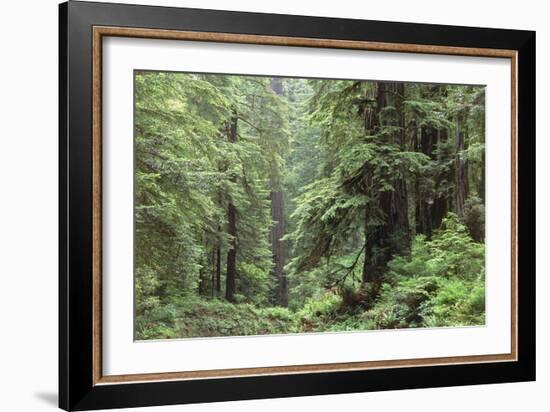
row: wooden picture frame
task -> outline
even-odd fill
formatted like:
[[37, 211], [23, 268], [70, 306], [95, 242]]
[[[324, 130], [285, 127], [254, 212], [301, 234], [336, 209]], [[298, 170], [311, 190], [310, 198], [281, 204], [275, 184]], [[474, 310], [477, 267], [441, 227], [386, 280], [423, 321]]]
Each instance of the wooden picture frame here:
[[[523, 31], [279, 15], [82, 2], [60, 4], [60, 67], [59, 76], [60, 98], [59, 182], [60, 188], [59, 309], [59, 406], [66, 410], [80, 410], [311, 395], [535, 380], [535, 187], [535, 32]], [[483, 57], [510, 59], [512, 69], [510, 118], [501, 120], [511, 122], [511, 229], [511, 352], [505, 354], [423, 358], [357, 362], [118, 375], [104, 375], [102, 371], [102, 183], [107, 177], [102, 174], [102, 39], [109, 36], [119, 37], [322, 48]]]

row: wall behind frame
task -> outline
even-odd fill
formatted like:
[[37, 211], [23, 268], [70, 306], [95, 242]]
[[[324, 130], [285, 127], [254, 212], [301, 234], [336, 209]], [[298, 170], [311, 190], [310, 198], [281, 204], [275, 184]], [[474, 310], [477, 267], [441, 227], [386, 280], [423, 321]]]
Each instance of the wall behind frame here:
[[[0, 148], [0, 180], [1, 186], [0, 219], [0, 320], [2, 341], [0, 385], [5, 389], [0, 404], [3, 410], [42, 412], [56, 408], [57, 377], [57, 0], [30, 0], [23, 2], [5, 2], [0, 7], [2, 48], [0, 113], [2, 113]], [[549, 265], [544, 256], [550, 245], [546, 235], [550, 230], [550, 218], [545, 213], [550, 197], [544, 177], [550, 176], [550, 163], [545, 159], [550, 151], [550, 142], [542, 137], [550, 134], [549, 125], [539, 121], [537, 149], [538, 195], [537, 203], [538, 249], [537, 276], [538, 382], [526, 383], [298, 398], [140, 409], [144, 411], [171, 411], [196, 412], [310, 410], [325, 411], [365, 409], [378, 410], [436, 411], [495, 410], [502, 412], [522, 410], [543, 411], [548, 403], [545, 391], [550, 385], [550, 356], [544, 348], [550, 344], [550, 303], [542, 298], [550, 286]], [[337, 17], [537, 30], [538, 118], [543, 120], [550, 107], [545, 95], [550, 91], [550, 81], [542, 74], [550, 72], [550, 34], [543, 2], [532, 0], [517, 1], [501, 0], [497, 13], [493, 3], [468, 0], [447, 5], [435, 0], [379, 2], [359, 2], [352, 0], [339, 0], [257, 2], [253, 0], [172, 0], [124, 1], [119, 2]]]

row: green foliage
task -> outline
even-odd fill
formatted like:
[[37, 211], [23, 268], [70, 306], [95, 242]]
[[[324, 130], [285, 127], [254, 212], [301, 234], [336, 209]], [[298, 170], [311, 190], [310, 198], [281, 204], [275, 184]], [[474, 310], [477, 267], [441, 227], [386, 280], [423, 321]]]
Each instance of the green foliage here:
[[200, 336], [212, 336], [255, 335], [285, 333], [292, 331], [293, 319], [285, 309], [281, 308], [277, 310], [259, 309], [247, 304], [232, 304], [215, 300], [209, 302], [201, 301], [195, 302], [180, 309], [180, 320], [179, 324], [180, 334], [187, 337]]
[[[270, 180], [280, 179], [284, 154], [288, 149], [288, 134], [285, 117], [286, 103], [269, 89], [269, 79], [261, 78], [175, 73], [138, 72], [135, 77], [136, 105], [136, 250], [137, 265], [136, 288], [143, 292], [137, 298], [145, 302], [153, 298], [159, 300], [159, 305], [168, 304], [183, 291], [213, 289], [212, 277], [217, 249], [224, 258], [232, 239], [225, 231], [229, 200], [236, 206], [238, 225], [238, 293], [241, 301], [262, 305], [266, 303], [265, 294], [270, 286], [271, 255], [268, 234], [272, 224], [269, 211]], [[229, 119], [234, 112], [238, 115], [238, 141], [230, 142], [228, 138]]]
[[176, 338], [180, 336], [176, 327], [177, 313], [177, 309], [171, 304], [166, 304], [147, 311], [136, 319], [136, 337], [138, 340], [151, 339], [159, 339]]
[[242, 262], [238, 264], [239, 282], [239, 290], [246, 291], [246, 295], [242, 293], [237, 294], [236, 298], [237, 302], [254, 304], [258, 306], [264, 306], [268, 304], [268, 295], [270, 283], [270, 271], [258, 266], [253, 263]]
[[436, 279], [428, 277], [413, 278], [401, 280], [394, 286], [387, 283], [383, 285], [378, 303], [364, 316], [373, 321], [378, 329], [413, 327], [423, 326], [423, 319], [421, 315], [421, 306], [430, 299], [431, 295], [438, 287]]
[[453, 279], [441, 281], [439, 290], [432, 300], [426, 303], [422, 309], [422, 316], [427, 327], [482, 325], [485, 323], [485, 290], [484, 279], [480, 279], [471, 281]]
[[[247, 76], [136, 71], [135, 78], [135, 253], [136, 338], [143, 339], [363, 330], [387, 328], [475, 325], [484, 324], [484, 232], [485, 96], [484, 87], [345, 80], [317, 80]], [[231, 304], [223, 299], [228, 272], [228, 253], [236, 245], [235, 293]], [[288, 282], [288, 307], [270, 307], [282, 283], [274, 273], [284, 265], [284, 280]], [[276, 259], [273, 233], [276, 226], [285, 228], [280, 255]], [[229, 231], [229, 205], [236, 210], [236, 232]], [[272, 193], [281, 192], [284, 203], [274, 206]], [[272, 217], [276, 206], [282, 209], [282, 219]]]
[[206, 300], [191, 296], [181, 296], [169, 304], [159, 305], [156, 299], [143, 299], [147, 294], [143, 288], [155, 286], [151, 276], [144, 275], [136, 292], [141, 303], [138, 309], [137, 335], [139, 339], [158, 339], [174, 337], [258, 335], [267, 334], [346, 331], [401, 328], [481, 325], [485, 323], [484, 248], [469, 237], [464, 226], [455, 215], [450, 214], [430, 241], [422, 235], [415, 237], [410, 257], [395, 257], [388, 265], [388, 271], [376, 298], [372, 299], [373, 289], [355, 288], [356, 283], [352, 282], [326, 291], [321, 287], [296, 310], [279, 307], [260, 308], [258, 304], [238, 303], [234, 304], [215, 299]]
[[321, 331], [330, 325], [332, 319], [334, 319], [337, 315], [341, 306], [342, 298], [337, 294], [329, 292], [316, 299], [313, 298], [308, 300], [304, 306], [297, 314], [300, 324], [300, 329], [305, 332], [310, 331]]
[[410, 257], [397, 256], [388, 265], [387, 279], [406, 277], [412, 275], [426, 277], [437, 277], [444, 278], [457, 277], [470, 280], [475, 279], [484, 274], [484, 245], [473, 241], [467, 232], [466, 228], [452, 212], [443, 221], [440, 229], [435, 232], [431, 240], [427, 240], [424, 235], [418, 235], [413, 242]]
[[468, 235], [465, 227], [454, 214], [449, 214], [442, 224], [442, 228], [434, 234], [433, 239], [429, 242], [422, 234], [415, 238], [410, 257], [396, 257], [388, 265], [386, 280], [381, 289], [380, 296], [374, 307], [365, 316], [375, 322], [377, 328], [425, 327], [479, 325], [484, 323], [485, 303], [484, 246], [473, 241]]

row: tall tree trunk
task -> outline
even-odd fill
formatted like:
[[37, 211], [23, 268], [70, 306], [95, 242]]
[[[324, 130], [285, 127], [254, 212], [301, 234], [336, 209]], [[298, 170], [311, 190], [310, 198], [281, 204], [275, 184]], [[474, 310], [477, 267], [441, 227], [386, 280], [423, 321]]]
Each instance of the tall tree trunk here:
[[215, 254], [215, 266], [216, 264], [215, 272], [215, 276], [216, 294], [219, 298], [221, 295], [221, 249], [219, 243], [216, 247]]
[[272, 274], [276, 283], [276, 289], [274, 295], [274, 304], [281, 306], [288, 306], [287, 293], [287, 282], [284, 270], [285, 252], [284, 243], [281, 239], [285, 235], [286, 225], [284, 213], [284, 200], [282, 191], [273, 191], [271, 194], [271, 215], [272, 219], [275, 223], [271, 229], [270, 236], [270, 240], [274, 265]]
[[[418, 191], [416, 205], [416, 233], [423, 234], [431, 238], [433, 230], [439, 228], [443, 219], [447, 213], [451, 202], [451, 197], [444, 185], [454, 180], [454, 168], [436, 173], [433, 177], [435, 184], [433, 192], [427, 192]], [[439, 165], [447, 160], [448, 155], [442, 151], [443, 145], [448, 139], [448, 131], [445, 129], [438, 130], [430, 127], [425, 127], [421, 129], [420, 142], [416, 150], [430, 157], [435, 164]]]
[[[416, 225], [416, 233], [423, 234], [429, 238], [431, 236], [433, 228], [432, 221], [434, 197], [432, 194], [428, 194], [421, 190], [418, 180], [417, 182]], [[435, 160], [434, 150], [435, 148], [434, 141], [434, 129], [423, 127], [420, 130], [420, 138], [417, 144], [417, 151], [418, 151], [428, 156], [433, 160]]]
[[228, 208], [228, 234], [232, 237], [227, 255], [226, 289], [226, 300], [233, 302], [234, 300], [236, 273], [236, 255], [237, 251], [236, 238], [237, 234], [236, 221], [236, 209], [233, 203], [229, 203]]
[[[453, 177], [453, 171], [451, 167], [451, 170], [444, 171], [436, 176], [436, 184], [432, 207], [430, 208], [431, 228], [435, 230], [439, 228], [443, 219], [449, 210], [450, 200], [450, 196], [445, 190], [444, 185], [447, 183], [452, 181]], [[443, 144], [448, 141], [448, 129], [439, 129], [437, 131], [438, 139], [435, 148], [437, 148], [438, 152], [436, 160], [438, 165], [445, 160], [442, 151]]]
[[[407, 191], [407, 202], [410, 238], [413, 240], [417, 233], [417, 224], [418, 226], [416, 211], [417, 213], [417, 200], [419, 196], [419, 184], [418, 179], [415, 177], [406, 181]], [[415, 122], [412, 125], [413, 131], [407, 146], [407, 150], [412, 151], [417, 151], [418, 143], [420, 136], [420, 129]]]
[[198, 294], [202, 296], [208, 295], [207, 294], [207, 274], [205, 269], [207, 266], [204, 261], [208, 259], [205, 259], [205, 256], [201, 256], [200, 263], [201, 268], [199, 271], [198, 293]]
[[270, 85], [273, 92], [280, 96], [283, 95], [284, 90], [283, 89], [283, 85], [282, 78], [277, 77], [273, 77], [271, 80]]
[[[270, 241], [272, 250], [273, 264], [273, 268], [272, 275], [276, 284], [273, 296], [273, 303], [280, 306], [288, 307], [288, 295], [286, 274], [284, 273], [285, 257], [285, 250], [284, 243], [281, 239], [285, 235], [286, 229], [286, 220], [284, 210], [284, 195], [282, 191], [282, 183], [272, 179], [271, 185], [273, 189], [270, 196], [271, 200], [271, 217], [274, 222], [270, 232]], [[279, 96], [283, 95], [283, 84], [281, 78], [272, 78], [270, 85], [273, 92]]]
[[481, 161], [480, 180], [478, 189], [478, 193], [480, 200], [481, 198], [481, 203], [485, 205], [485, 193], [486, 177], [485, 172], [486, 160], [486, 156], [485, 149], [483, 149], [481, 156]]
[[[237, 233], [236, 208], [231, 197], [229, 201], [227, 213], [228, 221], [228, 233], [231, 237], [229, 248], [227, 255], [226, 289], [226, 299], [229, 301], [234, 302], [235, 298], [234, 297], [236, 289], [235, 285], [236, 283], [236, 271], [237, 249]], [[235, 113], [234, 113], [231, 119], [229, 130], [228, 138], [231, 143], [235, 143], [237, 139], [237, 123], [238, 119]], [[232, 181], [236, 180], [236, 176], [231, 176]]]
[[[211, 298], [214, 298], [215, 296], [216, 284], [215, 271], [212, 271], [211, 274], [211, 280], [210, 278], [211, 284]], [[216, 261], [216, 251], [217, 250], [213, 249], [212, 256], [212, 264], [215, 265]]]
[[459, 217], [464, 217], [464, 204], [467, 198], [469, 190], [468, 177], [468, 161], [464, 154], [464, 150], [467, 149], [465, 141], [466, 142], [465, 132], [460, 129], [462, 123], [458, 117], [457, 120], [456, 146], [455, 167], [455, 211]]
[[[373, 282], [377, 285], [381, 280], [381, 276], [388, 262], [394, 255], [407, 253], [410, 248], [410, 235], [408, 213], [408, 205], [406, 184], [403, 178], [397, 178], [392, 182], [393, 190], [381, 192], [378, 198], [378, 207], [385, 215], [384, 223], [375, 227], [368, 224], [369, 216], [365, 214], [365, 254], [362, 277], [362, 283]], [[403, 104], [404, 96], [404, 83], [377, 83], [376, 98], [376, 111], [374, 116], [367, 116], [368, 122], [365, 126], [368, 131], [375, 131], [384, 126], [396, 126], [400, 128], [389, 137], [391, 143], [399, 145], [403, 149], [405, 145]], [[381, 111], [388, 107], [392, 107], [393, 111], [387, 119], [381, 119]]]
[[[221, 274], [222, 270], [221, 265], [222, 267], [221, 258], [221, 239], [222, 227], [219, 223], [217, 228], [218, 236], [216, 241], [216, 245], [214, 253], [215, 254], [214, 258], [215, 266], [215, 293], [217, 297], [221, 297]], [[223, 204], [222, 194], [221, 190], [218, 190], [218, 204], [221, 208]]]
[[205, 294], [206, 283], [204, 275], [204, 271], [201, 269], [199, 272], [198, 292], [198, 294], [201, 296]]

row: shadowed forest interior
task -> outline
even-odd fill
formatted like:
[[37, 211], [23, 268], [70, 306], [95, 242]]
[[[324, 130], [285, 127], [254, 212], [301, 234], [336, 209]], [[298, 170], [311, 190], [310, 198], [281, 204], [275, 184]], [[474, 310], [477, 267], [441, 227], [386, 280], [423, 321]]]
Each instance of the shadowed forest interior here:
[[485, 324], [485, 87], [475, 86], [188, 73], [135, 71], [135, 339], [155, 339], [479, 325]]

